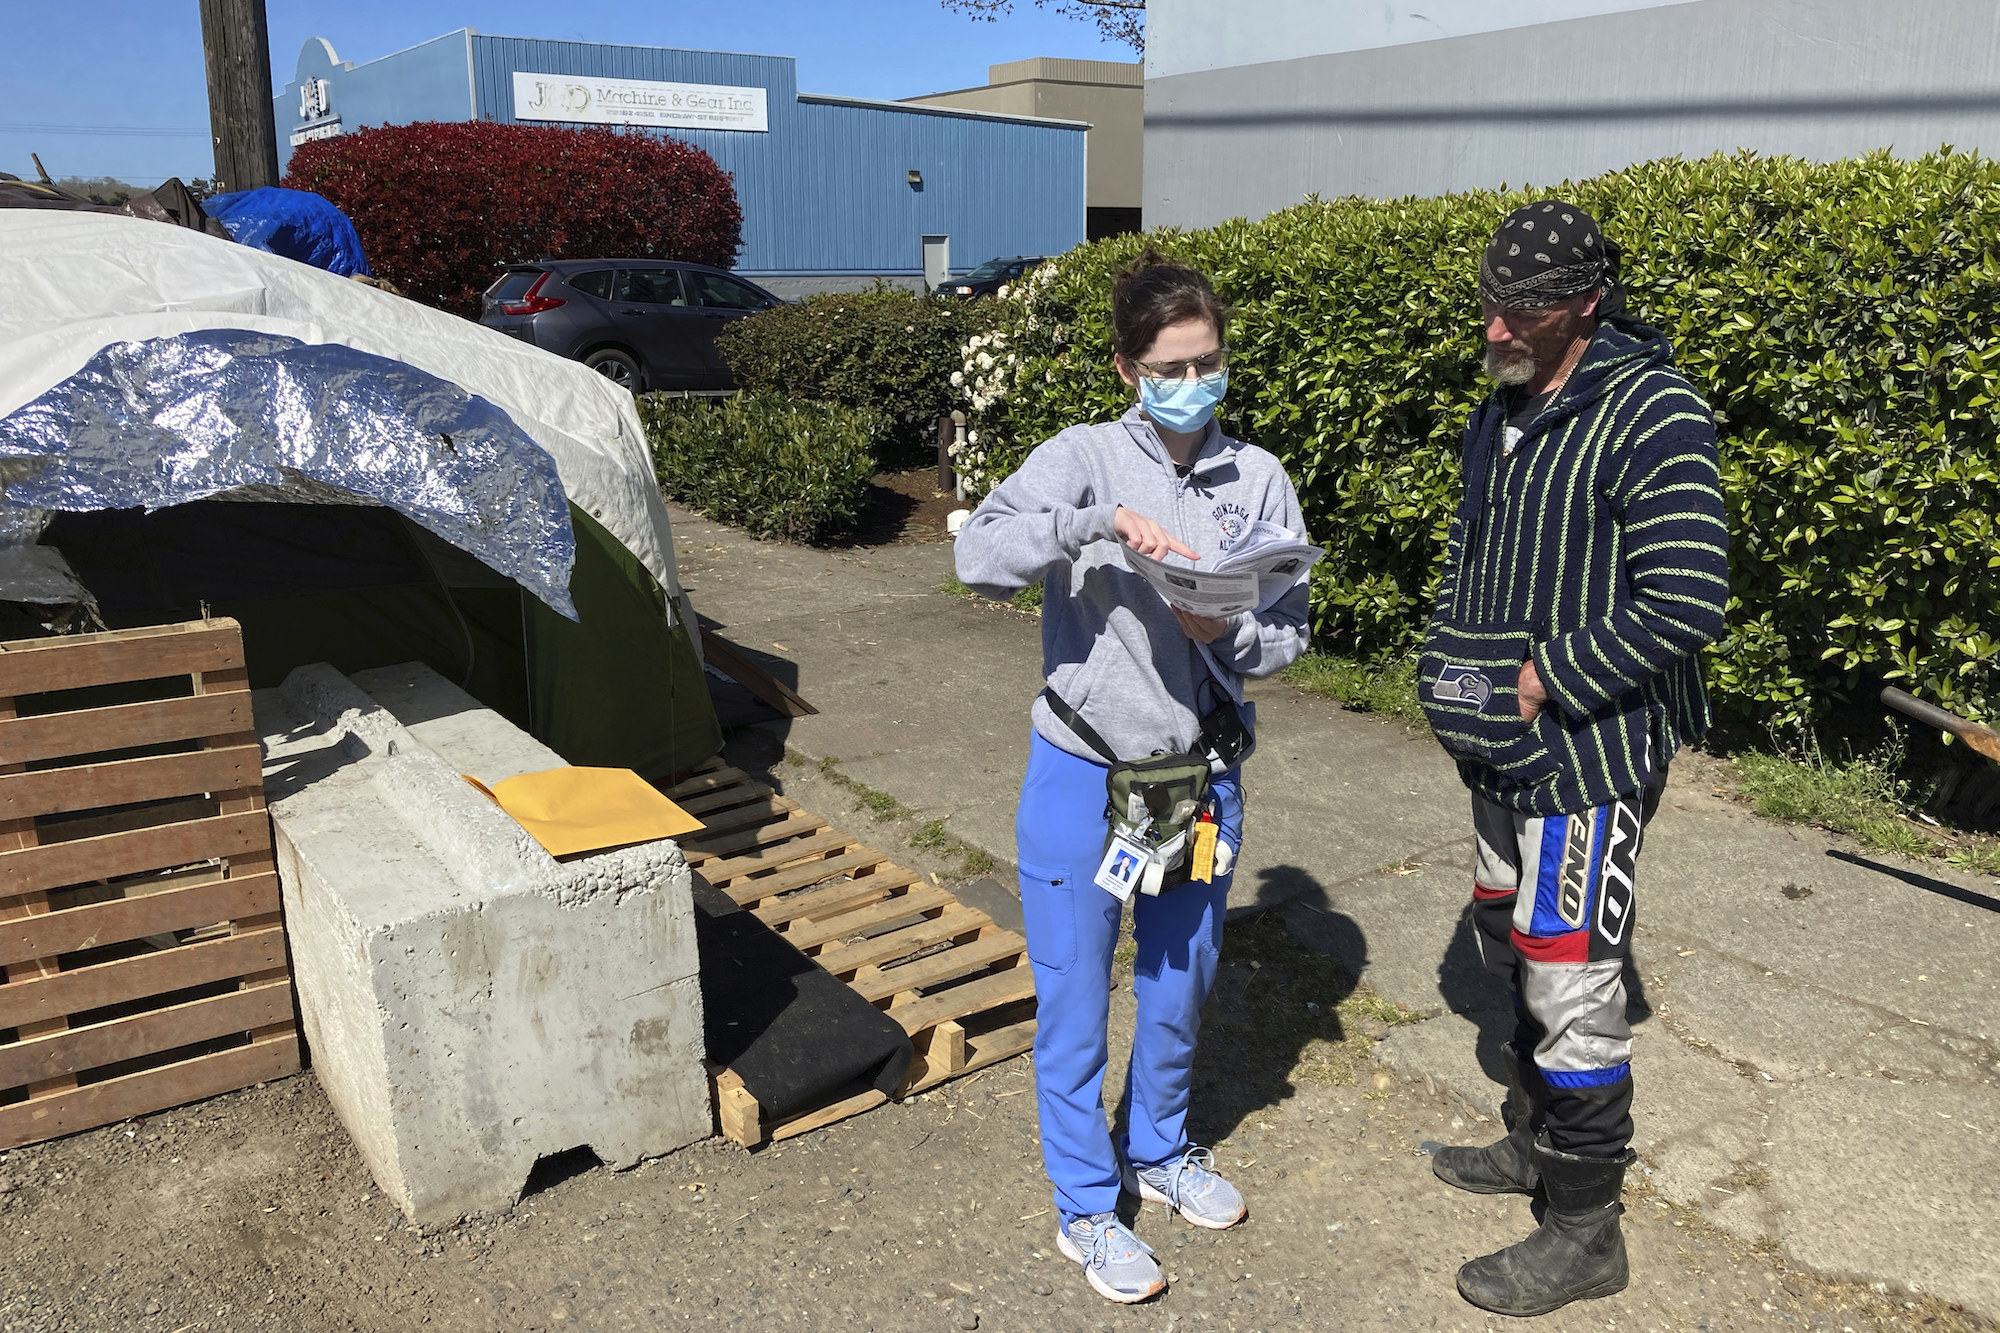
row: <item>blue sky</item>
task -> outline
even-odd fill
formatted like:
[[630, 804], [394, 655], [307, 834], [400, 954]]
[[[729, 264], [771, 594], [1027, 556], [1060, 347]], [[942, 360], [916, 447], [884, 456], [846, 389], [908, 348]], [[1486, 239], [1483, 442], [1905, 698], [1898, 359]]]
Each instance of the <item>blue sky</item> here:
[[[928, 0], [573, 0], [560, 5], [502, 0], [339, 0], [335, 3], [267, 0], [275, 85], [289, 81], [300, 46], [311, 35], [328, 38], [342, 59], [359, 63], [468, 25], [491, 34], [576, 39], [796, 56], [802, 91], [889, 99], [985, 83], [988, 64], [1040, 55], [1132, 61], [1134, 53], [1100, 42], [1091, 26], [1038, 11], [1029, 0], [997, 23], [977, 23]], [[54, 177], [113, 175], [149, 187], [169, 175], [205, 176], [211, 173], [204, 71], [196, 0], [4, 0], [6, 38], [0, 45], [0, 170], [32, 179], [34, 150]]]

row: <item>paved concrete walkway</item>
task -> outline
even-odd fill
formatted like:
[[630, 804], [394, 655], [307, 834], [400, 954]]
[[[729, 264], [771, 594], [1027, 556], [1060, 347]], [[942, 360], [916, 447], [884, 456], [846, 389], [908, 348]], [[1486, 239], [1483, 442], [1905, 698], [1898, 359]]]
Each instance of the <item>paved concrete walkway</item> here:
[[[1858, 849], [1831, 835], [1766, 823], [1680, 774], [1670, 786], [1641, 861], [1632, 991], [1641, 1167], [1654, 1191], [1750, 1241], [1774, 1241], [1791, 1263], [1937, 1296], [2000, 1317], [2000, 889], [1992, 880]], [[736, 643], [794, 665], [798, 689], [823, 711], [789, 725], [787, 744], [920, 811], [947, 818], [954, 835], [1011, 862], [1013, 805], [1026, 758], [1028, 700], [1039, 685], [1039, 624], [1033, 618], [938, 592], [951, 567], [948, 544], [827, 552], [760, 542], [676, 508], [677, 558], [696, 607]], [[1280, 906], [1297, 940], [1337, 956], [1378, 992], [1428, 1017], [1389, 1034], [1377, 1057], [1492, 1106], [1500, 1098], [1498, 1050], [1512, 1023], [1505, 996], [1480, 970], [1464, 909], [1471, 849], [1467, 796], [1435, 743], [1274, 681], [1257, 684], [1261, 749], [1246, 769], [1249, 814], [1235, 910]]]

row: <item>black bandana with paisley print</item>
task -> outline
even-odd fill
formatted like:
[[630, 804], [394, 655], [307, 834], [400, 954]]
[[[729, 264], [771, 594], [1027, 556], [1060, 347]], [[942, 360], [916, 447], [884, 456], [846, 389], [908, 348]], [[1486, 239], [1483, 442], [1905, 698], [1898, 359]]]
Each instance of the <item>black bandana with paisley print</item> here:
[[[1576, 205], [1558, 200], [1539, 200], [1517, 209], [1507, 216], [1482, 254], [1479, 287], [1483, 300], [1511, 309], [1540, 309], [1594, 290], [1607, 289], [1607, 297], [1623, 294], [1617, 290], [1619, 248], [1605, 237], [1595, 218]], [[1600, 315], [1617, 313], [1612, 299], [1600, 303]]]

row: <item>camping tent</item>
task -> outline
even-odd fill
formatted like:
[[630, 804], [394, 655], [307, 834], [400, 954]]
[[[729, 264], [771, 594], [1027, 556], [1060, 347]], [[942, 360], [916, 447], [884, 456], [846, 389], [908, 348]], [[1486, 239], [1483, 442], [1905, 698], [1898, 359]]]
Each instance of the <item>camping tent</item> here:
[[[574, 564], [567, 583], [577, 620], [493, 567], [490, 558], [389, 506], [288, 473], [285, 485], [227, 492], [153, 511], [123, 508], [57, 514], [41, 540], [62, 549], [114, 624], [171, 619], [207, 608], [243, 620], [254, 685], [274, 683], [295, 665], [324, 659], [345, 670], [423, 659], [577, 763], [632, 767], [651, 777], [684, 770], [719, 748], [719, 733], [700, 668], [692, 615], [677, 578], [669, 523], [632, 397], [589, 370], [496, 332], [305, 265], [195, 232], [115, 215], [20, 209], [0, 211], [0, 419], [49, 405], [96, 374], [102, 391], [106, 349], [217, 330], [272, 336], [272, 346], [341, 347], [411, 368], [489, 404], [552, 460], [574, 539]], [[166, 474], [186, 461], [157, 453], [138, 462]], [[145, 423], [149, 403], [126, 403], [134, 422]]]

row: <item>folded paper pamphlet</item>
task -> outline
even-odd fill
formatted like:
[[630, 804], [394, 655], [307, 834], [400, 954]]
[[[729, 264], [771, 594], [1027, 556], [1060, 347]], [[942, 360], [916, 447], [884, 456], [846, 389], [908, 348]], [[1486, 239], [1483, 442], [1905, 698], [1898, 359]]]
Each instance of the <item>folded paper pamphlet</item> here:
[[564, 856], [680, 836], [706, 827], [630, 769], [570, 767], [514, 776], [489, 787], [468, 775], [467, 781], [492, 798], [553, 856]]
[[1170, 605], [1203, 617], [1221, 619], [1268, 608], [1297, 584], [1299, 577], [1325, 554], [1322, 548], [1308, 543], [1280, 525], [1261, 520], [1255, 521], [1233, 549], [1207, 568], [1170, 564], [1140, 554], [1129, 547], [1121, 547], [1127, 566], [1149, 582]]

